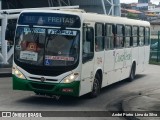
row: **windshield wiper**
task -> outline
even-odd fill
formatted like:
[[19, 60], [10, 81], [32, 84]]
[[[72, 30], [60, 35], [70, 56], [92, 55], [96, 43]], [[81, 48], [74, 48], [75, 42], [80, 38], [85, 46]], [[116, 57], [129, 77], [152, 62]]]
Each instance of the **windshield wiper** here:
[[48, 44], [49, 40], [51, 40], [50, 37], [51, 39], [52, 29], [48, 35], [48, 31], [46, 29], [46, 31], [45, 44], [45, 48]]
[[29, 25], [29, 28], [33, 37], [34, 42], [38, 44], [39, 44], [39, 35], [37, 33], [37, 36], [33, 29], [33, 25]]

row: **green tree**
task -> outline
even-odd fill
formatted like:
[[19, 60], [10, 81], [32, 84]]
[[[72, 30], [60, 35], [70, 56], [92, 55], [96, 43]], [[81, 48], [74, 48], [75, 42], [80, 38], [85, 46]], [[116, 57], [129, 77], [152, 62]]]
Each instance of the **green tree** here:
[[132, 19], [138, 19], [138, 15], [137, 14], [129, 13], [128, 13], [126, 17]]

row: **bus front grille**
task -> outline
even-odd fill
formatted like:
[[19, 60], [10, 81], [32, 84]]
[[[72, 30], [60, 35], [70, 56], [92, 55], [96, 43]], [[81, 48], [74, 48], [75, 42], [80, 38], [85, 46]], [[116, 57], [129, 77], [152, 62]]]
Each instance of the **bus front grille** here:
[[31, 83], [31, 86], [36, 89], [48, 90], [52, 90], [54, 87], [54, 85], [49, 85], [43, 84]]
[[[31, 79], [37, 80], [41, 81], [41, 78], [33, 77], [28, 77]], [[44, 80], [49, 81], [59, 81], [56, 79], [49, 79], [47, 78]]]

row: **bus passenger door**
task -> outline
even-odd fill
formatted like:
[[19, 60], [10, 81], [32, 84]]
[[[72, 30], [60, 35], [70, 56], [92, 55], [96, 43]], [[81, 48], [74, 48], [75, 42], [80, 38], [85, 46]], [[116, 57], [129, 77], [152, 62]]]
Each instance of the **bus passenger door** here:
[[87, 93], [91, 91], [91, 89], [93, 82], [94, 77], [93, 73], [94, 61], [94, 32], [93, 27], [84, 27], [83, 29], [83, 33], [82, 48], [82, 64], [81, 79], [80, 91], [80, 95], [82, 95]]

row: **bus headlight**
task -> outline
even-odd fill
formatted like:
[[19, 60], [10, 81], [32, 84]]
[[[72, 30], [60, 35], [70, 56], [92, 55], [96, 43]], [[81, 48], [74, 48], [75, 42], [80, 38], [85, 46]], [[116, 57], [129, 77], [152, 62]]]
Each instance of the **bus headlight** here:
[[13, 74], [17, 77], [23, 79], [25, 79], [24, 75], [16, 68], [14, 66], [12, 69], [12, 74]]
[[63, 79], [62, 83], [70, 83], [74, 81], [79, 75], [79, 73], [73, 73]]

